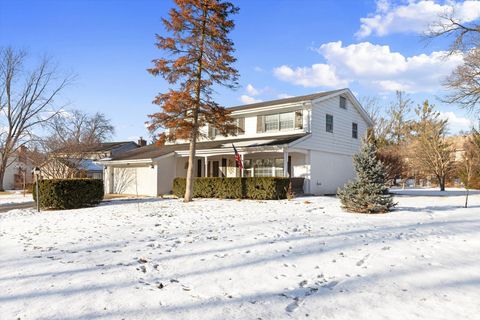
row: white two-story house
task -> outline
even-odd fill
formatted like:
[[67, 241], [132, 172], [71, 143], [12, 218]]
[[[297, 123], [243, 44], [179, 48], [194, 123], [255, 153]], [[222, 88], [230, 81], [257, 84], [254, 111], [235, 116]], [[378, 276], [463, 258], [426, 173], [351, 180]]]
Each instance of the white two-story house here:
[[[209, 138], [198, 141], [195, 163], [195, 176], [200, 177], [256, 177], [273, 176], [303, 178], [303, 192], [310, 194], [333, 194], [349, 180], [354, 178], [352, 156], [359, 151], [361, 139], [373, 122], [349, 89], [337, 90], [229, 108], [241, 129], [236, 136], [219, 136], [213, 128], [202, 128], [203, 132]], [[189, 144], [183, 141], [162, 146], [150, 145], [133, 150], [100, 162], [105, 165], [105, 193], [135, 194], [155, 196], [171, 192], [174, 177], [186, 177]], [[243, 171], [235, 165], [233, 144], [240, 154], [243, 162]]]

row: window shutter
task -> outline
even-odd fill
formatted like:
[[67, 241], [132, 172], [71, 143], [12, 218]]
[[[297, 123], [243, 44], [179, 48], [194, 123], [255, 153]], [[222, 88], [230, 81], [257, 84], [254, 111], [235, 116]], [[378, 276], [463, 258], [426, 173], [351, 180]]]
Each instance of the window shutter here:
[[215, 138], [215, 127], [213, 125], [209, 125], [208, 136], [211, 139]]
[[238, 119], [238, 125], [239, 129], [238, 131], [238, 135], [243, 135], [245, 132], [245, 119], [246, 118], [242, 117]]
[[260, 115], [258, 116], [257, 117], [257, 133], [261, 133], [265, 131], [264, 124], [264, 116]]
[[301, 109], [300, 111], [295, 111], [295, 129], [303, 129], [303, 117]]

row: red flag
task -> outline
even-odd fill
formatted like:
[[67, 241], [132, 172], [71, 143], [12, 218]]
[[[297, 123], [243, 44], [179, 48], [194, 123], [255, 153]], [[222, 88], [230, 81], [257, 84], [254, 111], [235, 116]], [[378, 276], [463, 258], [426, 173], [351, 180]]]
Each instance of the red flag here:
[[242, 170], [243, 169], [243, 165], [241, 159], [241, 157], [234, 145], [232, 143], [233, 150], [234, 148], [235, 155], [235, 159], [237, 166], [238, 167]]

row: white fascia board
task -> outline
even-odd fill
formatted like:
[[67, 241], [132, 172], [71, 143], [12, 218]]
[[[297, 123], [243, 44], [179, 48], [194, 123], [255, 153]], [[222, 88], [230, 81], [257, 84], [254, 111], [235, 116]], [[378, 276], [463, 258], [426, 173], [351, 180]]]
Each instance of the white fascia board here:
[[254, 107], [250, 109], [239, 110], [237, 111], [232, 111], [231, 115], [233, 116], [237, 116], [254, 114], [258, 114], [267, 113], [273, 111], [285, 110], [292, 109], [298, 109], [300, 106], [303, 110], [305, 108], [305, 104], [310, 102], [312, 100], [306, 100], [302, 101], [291, 103], [273, 105], [262, 107]]
[[[267, 146], [249, 147], [236, 147], [237, 151], [240, 153], [264, 152], [277, 152], [288, 146], [286, 145]], [[223, 149], [211, 149], [197, 150], [196, 156], [201, 156], [205, 157], [205, 156], [228, 155], [235, 155], [233, 148], [229, 149], [225, 148]], [[186, 157], [189, 155], [187, 150], [183, 151], [179, 151], [175, 153], [181, 157]]]
[[139, 164], [151, 164], [153, 163], [152, 159], [136, 159], [132, 160], [117, 160], [99, 161], [95, 161], [98, 163], [107, 166], [116, 165], [120, 165]]

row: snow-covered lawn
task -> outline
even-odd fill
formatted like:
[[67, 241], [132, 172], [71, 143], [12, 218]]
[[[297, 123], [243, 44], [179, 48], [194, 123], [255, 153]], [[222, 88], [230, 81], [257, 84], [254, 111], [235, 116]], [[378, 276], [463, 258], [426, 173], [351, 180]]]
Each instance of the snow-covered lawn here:
[[31, 202], [33, 201], [32, 194], [28, 193], [24, 196], [22, 191], [8, 191], [10, 192], [0, 193], [0, 206], [4, 206], [9, 205], [20, 203]]
[[480, 197], [478, 193], [471, 197], [471, 209], [462, 209], [464, 198], [459, 190], [445, 194], [429, 193], [415, 197], [416, 192], [397, 190], [408, 195], [397, 196], [398, 211], [384, 215], [361, 215], [341, 212], [337, 198], [329, 197], [313, 197], [282, 201], [199, 200], [187, 204], [175, 199], [145, 199], [138, 201], [112, 201], [95, 208], [37, 213], [30, 209], [11, 211], [0, 215], [0, 319], [7, 319], [336, 319], [480, 319]]

